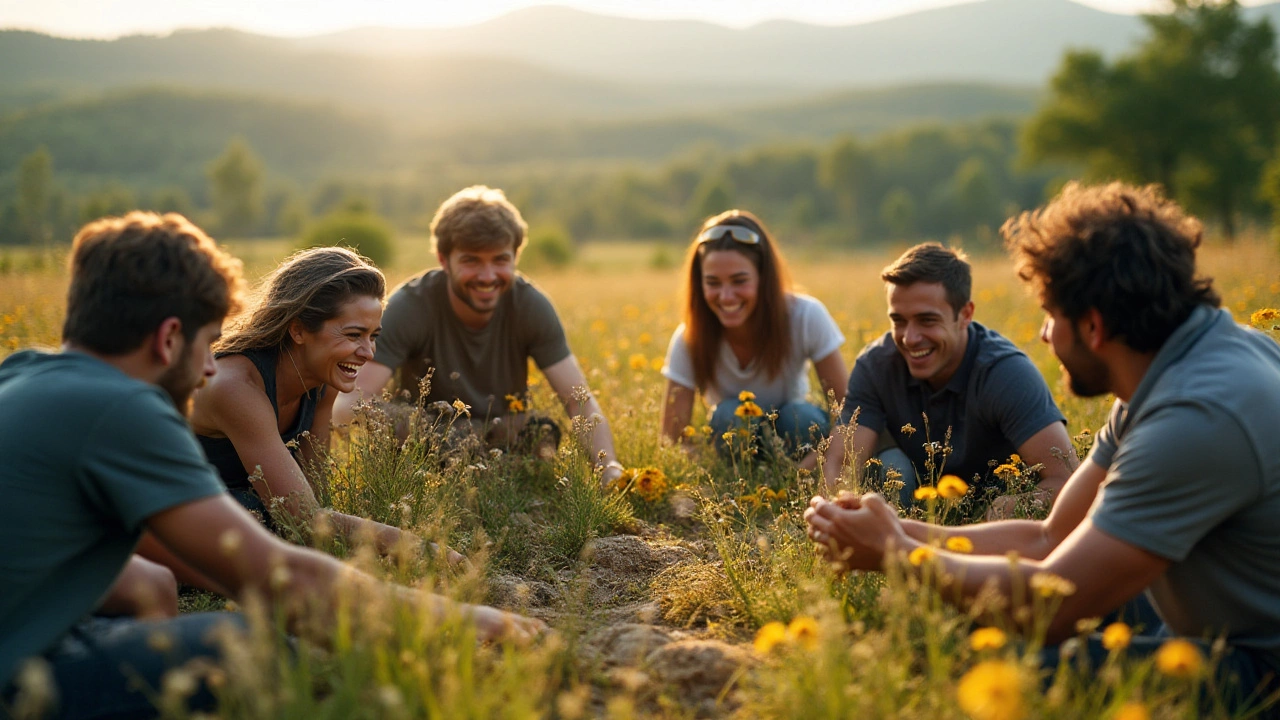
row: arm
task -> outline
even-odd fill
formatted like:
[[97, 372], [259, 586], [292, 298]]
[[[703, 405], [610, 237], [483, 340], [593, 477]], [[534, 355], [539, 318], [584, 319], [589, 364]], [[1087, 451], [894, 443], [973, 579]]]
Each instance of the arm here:
[[[241, 603], [255, 596], [282, 610], [295, 632], [311, 630], [318, 641], [331, 638], [338, 614], [344, 607], [378, 607], [407, 604], [423, 609], [437, 622], [457, 613], [475, 621], [481, 638], [490, 639], [505, 635], [522, 641], [546, 629], [543, 623], [486, 607], [456, 603], [442, 597], [382, 583], [322, 553], [294, 546], [275, 538], [225, 494], [168, 508], [149, 517], [146, 525], [155, 538], [181, 560], [229, 591]], [[351, 619], [369, 616], [386, 617], [379, 613], [352, 612]]]
[[349, 424], [353, 418], [355, 405], [362, 401], [372, 401], [377, 399], [394, 374], [392, 368], [375, 361], [368, 361], [359, 369], [354, 392], [339, 394], [333, 407], [332, 422], [341, 425]]
[[[234, 372], [219, 374], [201, 393], [201, 421], [230, 439], [252, 479], [254, 489], [269, 508], [282, 507], [291, 517], [308, 524], [319, 509], [310, 485], [298, 464], [280, 439], [275, 412], [262, 388]], [[418, 540], [415, 536], [385, 524], [332, 511], [326, 511], [339, 533], [348, 538], [370, 535], [379, 553], [387, 554], [402, 543], [416, 544]], [[332, 407], [333, 393], [327, 393], [323, 404]], [[254, 471], [261, 467], [260, 478]], [[271, 503], [279, 497], [280, 503]]]
[[135, 554], [130, 559], [113, 585], [96, 610], [95, 614], [112, 617], [128, 616], [140, 619], [159, 619], [176, 617], [178, 613], [176, 580], [173, 573], [163, 566]]
[[617, 460], [610, 426], [596, 400], [589, 390], [586, 379], [574, 355], [571, 354], [562, 360], [543, 369], [543, 373], [565, 407], [570, 418], [583, 417], [590, 431], [589, 443], [592, 463], [598, 466], [605, 465], [601, 480], [608, 485], [622, 475], [622, 470]]
[[206, 576], [187, 565], [160, 543], [149, 533], [144, 533], [135, 551], [140, 556], [156, 564], [163, 566], [169, 570], [177, 581], [206, 591], [226, 596], [230, 594], [227, 590]]
[[663, 438], [672, 443], [687, 444], [683, 435], [684, 428], [690, 424], [697, 391], [668, 379], [666, 386], [660, 424]]

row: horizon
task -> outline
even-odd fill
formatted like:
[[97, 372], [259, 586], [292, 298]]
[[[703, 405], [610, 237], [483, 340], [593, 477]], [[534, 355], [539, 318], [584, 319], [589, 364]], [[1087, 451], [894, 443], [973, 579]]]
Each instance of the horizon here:
[[[821, 26], [851, 26], [915, 14], [924, 11], [986, 0], [853, 0], [849, 2], [765, 0], [738, 3], [733, 0], [581, 0], [559, 3], [530, 0], [478, 0], [464, 4], [371, 0], [356, 7], [341, 0], [234, 0], [213, 4], [156, 0], [118, 0], [105, 9], [98, 0], [54, 0], [40, 4], [19, 0], [0, 0], [0, 29], [31, 31], [65, 38], [110, 40], [133, 35], [166, 35], [183, 31], [226, 29], [267, 36], [304, 38], [360, 29], [421, 30], [473, 27], [517, 12], [538, 7], [561, 7], [607, 16], [643, 20], [693, 20], [741, 30], [772, 21], [788, 21]], [[1161, 8], [1164, 0], [1069, 0], [1105, 12], [1129, 15]], [[1265, 0], [1243, 0], [1245, 6], [1268, 4]], [[146, 17], [145, 24], [124, 19]]]

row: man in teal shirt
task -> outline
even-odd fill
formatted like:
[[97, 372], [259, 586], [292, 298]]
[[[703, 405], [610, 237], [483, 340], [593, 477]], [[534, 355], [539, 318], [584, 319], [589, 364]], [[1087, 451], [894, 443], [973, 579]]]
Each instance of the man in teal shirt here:
[[[218, 624], [241, 625], [239, 616], [227, 613], [192, 614], [159, 621], [89, 618], [128, 561], [143, 532], [148, 530], [183, 576], [198, 576], [240, 600], [252, 590], [272, 604], [293, 598], [282, 611], [295, 616], [301, 607], [333, 607], [334, 603], [298, 603], [299, 598], [324, 598], [345, 586], [426, 605], [436, 615], [459, 609], [474, 619], [481, 636], [537, 633], [540, 624], [485, 607], [457, 605], [440, 597], [392, 589], [347, 568], [328, 556], [286, 544], [270, 535], [226, 494], [182, 416], [193, 390], [216, 371], [209, 348], [240, 295], [240, 265], [180, 215], [132, 214], [88, 224], [74, 239], [63, 353], [20, 352], [0, 364], [0, 521], [0, 700], [6, 704], [19, 693], [29, 668], [46, 668], [58, 690], [57, 718], [138, 717], [155, 713], [144, 691], [159, 687], [165, 671], [193, 657], [218, 655], [209, 631]], [[214, 699], [202, 688], [192, 704], [208, 707]], [[166, 636], [168, 649], [162, 654], [153, 649], [155, 636]]]

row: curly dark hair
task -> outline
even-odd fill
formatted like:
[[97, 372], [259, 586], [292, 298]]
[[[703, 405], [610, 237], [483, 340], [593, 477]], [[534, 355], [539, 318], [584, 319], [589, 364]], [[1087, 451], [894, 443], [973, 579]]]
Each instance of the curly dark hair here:
[[136, 349], [170, 316], [181, 320], [183, 335], [189, 343], [200, 328], [238, 310], [243, 288], [240, 261], [223, 251], [203, 231], [181, 215], [133, 211], [124, 216], [103, 218], [87, 224], [76, 234], [69, 259], [70, 281], [62, 340], [105, 355], [121, 355]]
[[1046, 207], [1008, 219], [1001, 230], [1020, 277], [1037, 291], [1043, 303], [1075, 321], [1092, 308], [1099, 312], [1107, 331], [1138, 352], [1158, 350], [1199, 304], [1218, 307], [1221, 301], [1209, 278], [1197, 276], [1195, 254], [1202, 238], [1203, 226], [1154, 186], [1136, 187], [1118, 182], [1088, 187], [1072, 182]]

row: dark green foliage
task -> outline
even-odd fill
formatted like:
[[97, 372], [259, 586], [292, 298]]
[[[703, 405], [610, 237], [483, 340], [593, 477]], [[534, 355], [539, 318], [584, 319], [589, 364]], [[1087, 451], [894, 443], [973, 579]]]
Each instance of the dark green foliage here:
[[344, 246], [356, 250], [379, 266], [386, 267], [393, 261], [395, 250], [393, 229], [384, 219], [372, 213], [355, 210], [340, 210], [326, 216], [310, 227], [301, 238], [298, 247], [303, 248], [330, 246]]
[[225, 236], [242, 237], [257, 231], [264, 211], [261, 188], [263, 172], [262, 162], [243, 138], [237, 137], [232, 139], [222, 154], [207, 167], [211, 193], [218, 231]]

